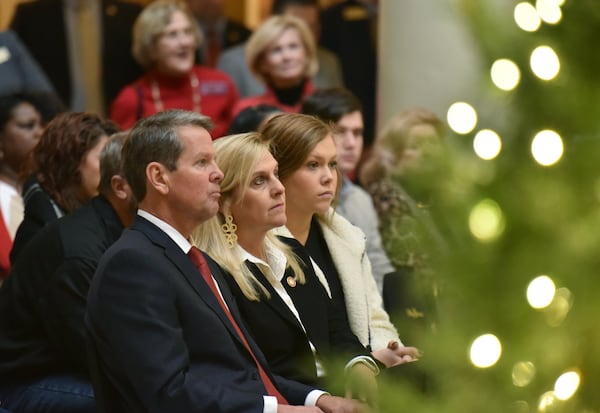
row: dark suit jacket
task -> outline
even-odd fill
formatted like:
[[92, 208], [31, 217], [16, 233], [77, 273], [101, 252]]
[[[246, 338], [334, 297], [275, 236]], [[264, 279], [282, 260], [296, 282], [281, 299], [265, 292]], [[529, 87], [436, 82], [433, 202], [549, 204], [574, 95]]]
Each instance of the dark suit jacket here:
[[[263, 411], [265, 389], [259, 377], [256, 365], [207, 285], [190, 259], [164, 232], [148, 221], [138, 216], [131, 230], [126, 230], [121, 237], [106, 253], [100, 263], [89, 293], [86, 323], [98, 362], [98, 380], [94, 379], [95, 389], [100, 381], [103, 393], [111, 395], [105, 408], [109, 412], [213, 412], [258, 413]], [[206, 258], [227, 304], [246, 336], [254, 353], [263, 366], [267, 366], [265, 358], [245, 328], [220, 269], [213, 260]], [[313, 388], [276, 376], [273, 381], [291, 404], [303, 404], [306, 396]]]
[[[67, 32], [61, 0], [39, 0], [32, 2], [21, 2], [17, 7], [10, 26], [26, 45], [49, 78], [60, 97], [69, 105], [71, 97], [71, 81]], [[121, 89], [141, 75], [142, 71], [133, 58], [131, 52], [133, 24], [142, 7], [139, 5], [118, 0], [102, 0], [102, 48], [101, 53], [104, 102], [107, 107]]]
[[295, 254], [302, 260], [306, 278], [306, 284], [297, 283], [293, 288], [285, 280], [294, 273], [288, 268], [285, 273], [283, 285], [293, 301], [305, 328], [306, 334], [297, 319], [257, 266], [247, 260], [246, 265], [269, 292], [271, 297], [262, 296], [260, 301], [247, 300], [231, 275], [226, 278], [230, 286], [242, 315], [258, 344], [267, 358], [272, 370], [278, 374], [309, 384], [317, 384], [317, 378], [314, 358], [308, 342], [307, 335], [315, 347], [329, 374], [333, 368], [332, 357], [346, 363], [352, 356], [369, 354], [350, 329], [344, 310], [335, 305], [313, 271], [310, 259], [302, 246], [294, 239], [282, 237], [279, 238], [292, 247]]
[[104, 252], [121, 234], [123, 227], [115, 211], [105, 198], [98, 196], [71, 214], [46, 226], [33, 238], [22, 252], [0, 290], [0, 381], [6, 379], [12, 382], [18, 378], [37, 378], [54, 373], [79, 373], [87, 375], [84, 333], [84, 316], [88, 289], [99, 260]]

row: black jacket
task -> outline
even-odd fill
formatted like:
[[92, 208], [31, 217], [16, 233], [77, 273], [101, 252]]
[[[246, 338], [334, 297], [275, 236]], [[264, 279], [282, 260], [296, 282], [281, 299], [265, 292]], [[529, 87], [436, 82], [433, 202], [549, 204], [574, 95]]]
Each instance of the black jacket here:
[[108, 201], [103, 196], [97, 196], [88, 203], [72, 213], [46, 226], [32, 239], [21, 253], [0, 290], [0, 379], [33, 378], [55, 373], [79, 373], [86, 375], [86, 353], [84, 337], [84, 316], [89, 286], [101, 256], [104, 252], [121, 234], [123, 227], [116, 213]]

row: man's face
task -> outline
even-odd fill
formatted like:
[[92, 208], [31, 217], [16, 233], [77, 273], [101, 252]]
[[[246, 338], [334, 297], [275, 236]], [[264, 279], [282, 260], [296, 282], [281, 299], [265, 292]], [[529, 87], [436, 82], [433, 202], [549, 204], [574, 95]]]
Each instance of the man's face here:
[[361, 156], [363, 147], [363, 142], [364, 124], [362, 115], [360, 111], [355, 111], [342, 116], [336, 125], [336, 129], [334, 134], [337, 151], [337, 159], [340, 170], [345, 174], [352, 172], [355, 170]]
[[185, 147], [176, 164], [176, 169], [172, 171], [165, 171], [165, 181], [168, 188], [168, 200], [170, 212], [173, 221], [177, 224], [176, 228], [183, 232], [189, 228], [190, 232], [194, 227], [215, 215], [219, 209], [220, 185], [223, 175], [215, 161], [215, 150], [209, 133], [205, 128], [194, 126], [179, 128], [178, 133]]

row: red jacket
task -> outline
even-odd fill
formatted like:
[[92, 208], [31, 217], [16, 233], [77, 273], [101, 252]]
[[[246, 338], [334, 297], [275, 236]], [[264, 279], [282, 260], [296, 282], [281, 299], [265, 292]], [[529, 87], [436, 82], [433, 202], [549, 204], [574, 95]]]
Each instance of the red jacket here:
[[286, 105], [278, 101], [276, 96], [272, 89], [271, 90], [268, 86], [265, 94], [243, 98], [239, 100], [233, 109], [233, 116], [235, 116], [242, 110], [248, 107], [255, 106], [261, 104], [266, 104], [278, 107], [284, 112], [293, 113], [298, 113], [300, 110], [302, 102], [305, 98], [313, 93], [315, 89], [312, 82], [309, 79], [305, 84], [301, 99], [296, 105], [292, 106]]
[[[194, 110], [192, 86], [189, 77], [176, 78], [163, 76], [151, 71], [123, 89], [112, 103], [110, 109], [110, 118], [120, 125], [123, 129], [130, 129], [138, 119], [157, 113], [157, 105], [153, 96], [151, 85], [155, 79], [158, 86], [160, 98], [164, 109], [179, 109]], [[200, 99], [200, 111], [211, 118], [215, 125], [211, 135], [214, 139], [223, 135], [227, 132], [232, 116], [232, 110], [239, 98], [237, 90], [233, 82], [225, 72], [197, 65], [193, 69], [199, 82], [198, 88]]]

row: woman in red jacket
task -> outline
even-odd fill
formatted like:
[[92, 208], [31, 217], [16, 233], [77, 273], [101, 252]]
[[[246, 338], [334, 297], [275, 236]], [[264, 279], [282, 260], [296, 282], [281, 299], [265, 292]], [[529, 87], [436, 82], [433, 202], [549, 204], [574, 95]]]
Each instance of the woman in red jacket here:
[[148, 71], [140, 79], [125, 87], [111, 104], [110, 117], [124, 129], [131, 128], [138, 119], [168, 109], [181, 109], [194, 111], [209, 116], [216, 125], [211, 134], [214, 139], [225, 134], [232, 117], [232, 109], [238, 98], [238, 93], [231, 79], [224, 72], [194, 64], [196, 50], [201, 41], [201, 35], [186, 4], [179, 1], [158, 0], [150, 4], [144, 9], [135, 22], [133, 36], [133, 57]]
[[305, 22], [298, 18], [288, 15], [276, 15], [267, 19], [251, 36], [246, 47], [247, 63], [251, 71], [264, 82], [267, 90], [265, 94], [241, 99], [234, 109], [234, 115], [246, 107], [262, 104], [277, 106], [283, 111], [297, 113], [304, 98], [314, 92], [314, 87], [310, 79], [316, 72], [318, 68], [314, 38]]

